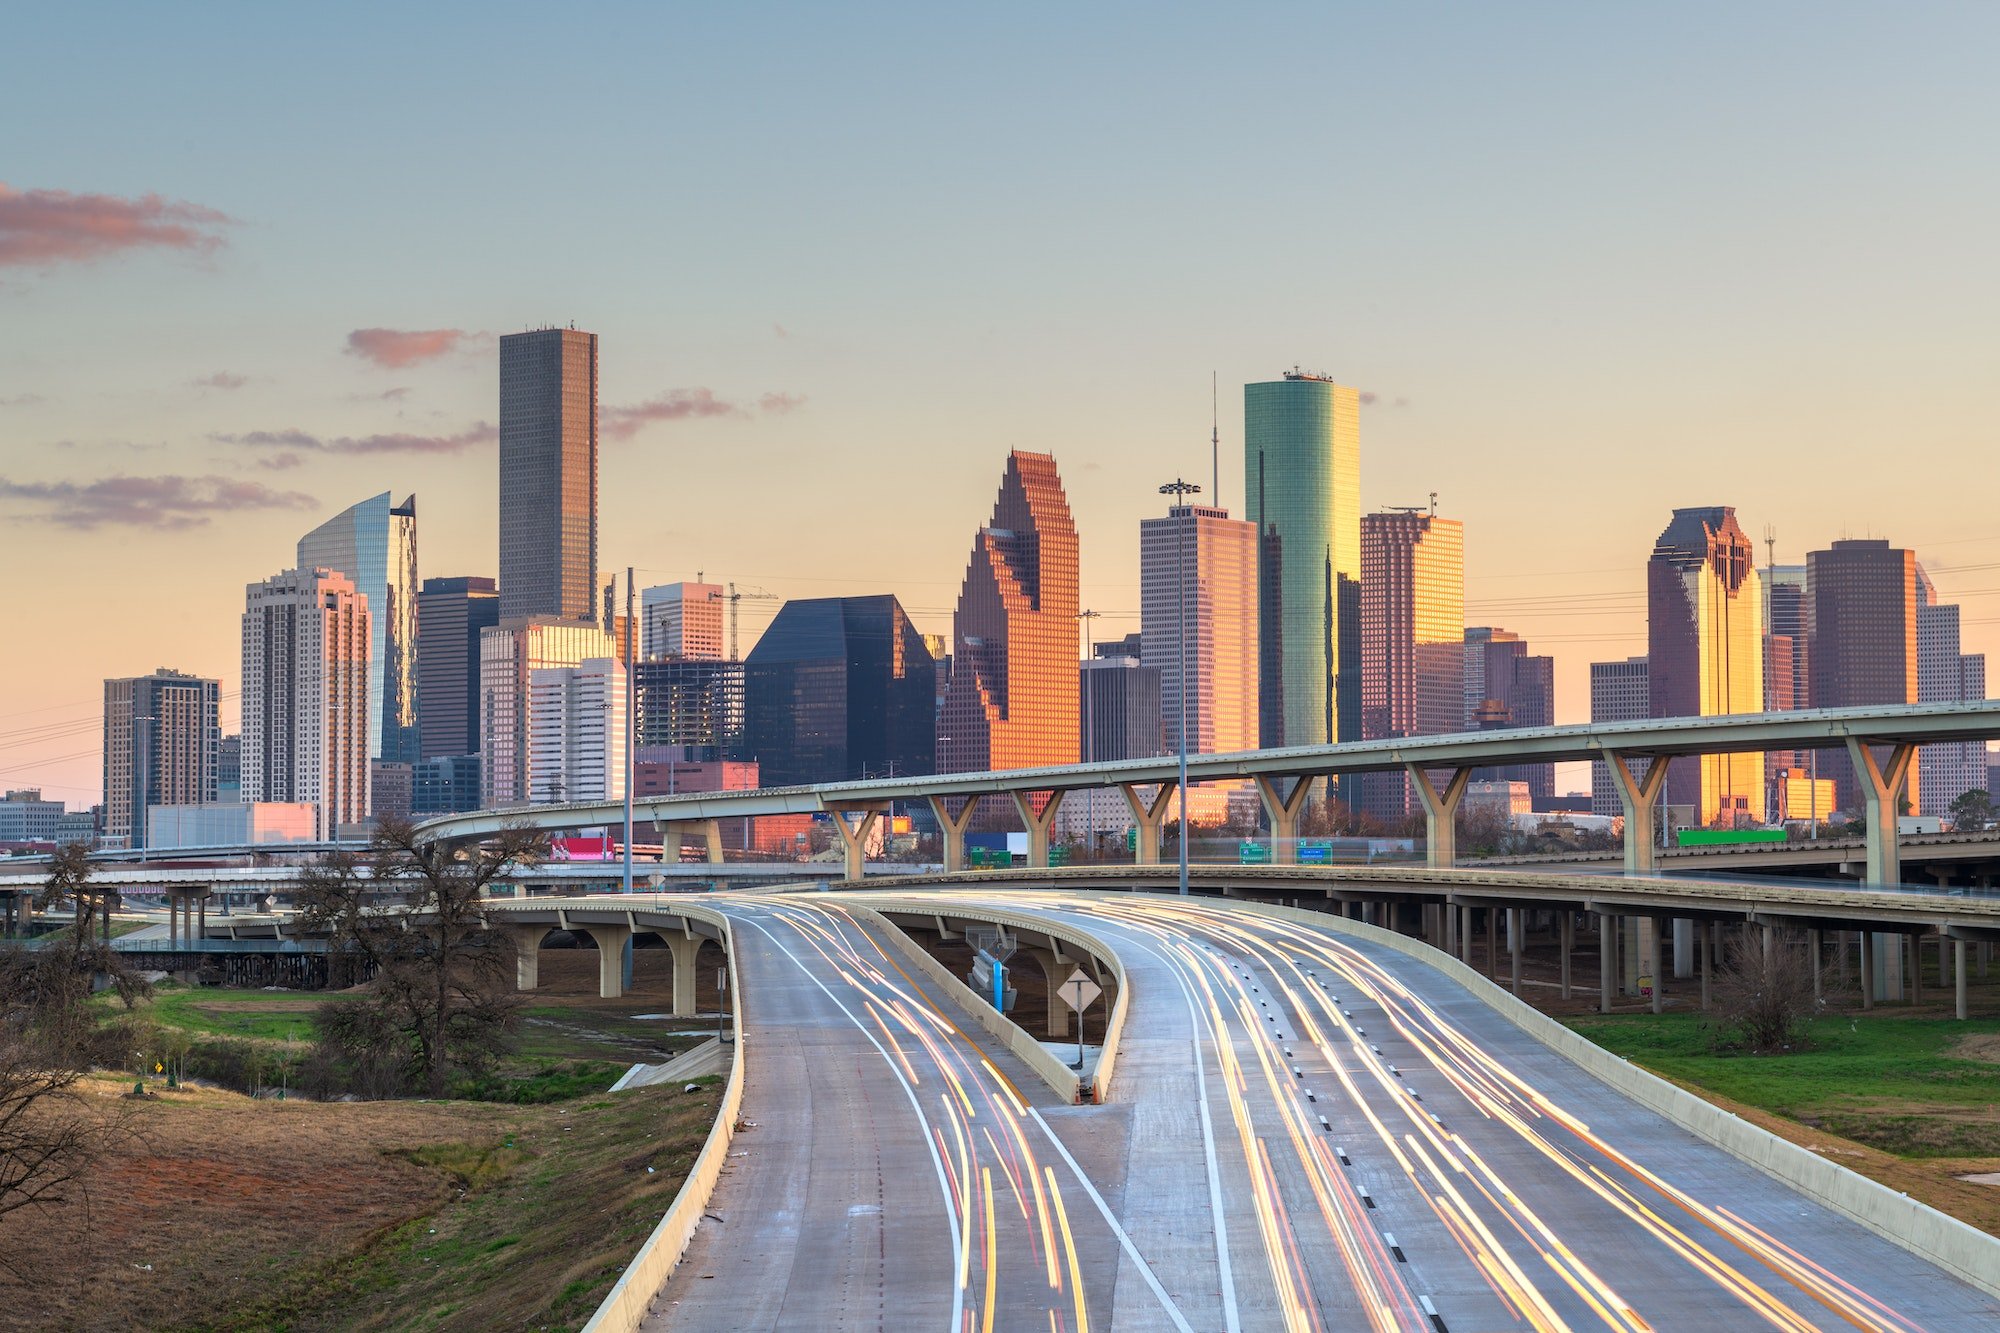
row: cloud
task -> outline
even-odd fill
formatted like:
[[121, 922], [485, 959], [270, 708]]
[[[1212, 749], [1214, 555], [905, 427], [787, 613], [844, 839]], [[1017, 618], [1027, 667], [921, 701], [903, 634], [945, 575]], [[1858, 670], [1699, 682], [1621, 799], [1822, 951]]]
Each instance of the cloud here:
[[386, 369], [403, 369], [444, 356], [469, 344], [483, 340], [483, 335], [458, 329], [398, 330], [377, 327], [354, 330], [348, 334], [346, 352]]
[[274, 471], [288, 471], [303, 465], [304, 460], [299, 454], [292, 452], [284, 452], [258, 459], [256, 464], [263, 469]]
[[1379, 404], [1393, 408], [1405, 408], [1409, 406], [1409, 400], [1405, 397], [1398, 397], [1384, 404], [1379, 395], [1372, 391], [1362, 391], [1359, 395], [1360, 404], [1366, 406], [1374, 406]]
[[780, 339], [787, 339], [790, 335], [788, 330], [783, 324], [773, 322], [772, 328], [776, 337]]
[[112, 525], [178, 531], [208, 524], [213, 513], [236, 513], [251, 509], [310, 509], [319, 505], [315, 497], [299, 492], [274, 490], [260, 483], [213, 475], [199, 476], [166, 475], [147, 477], [116, 476], [87, 482], [15, 482], [0, 476], [0, 502], [15, 502], [34, 519], [80, 531]]
[[600, 431], [611, 439], [627, 439], [651, 422], [683, 419], [743, 415], [743, 409], [727, 401], [716, 398], [712, 391], [702, 387], [675, 390], [634, 406], [604, 408], [600, 414]]
[[191, 383], [195, 387], [228, 390], [239, 389], [249, 382], [247, 377], [226, 371], [219, 371], [214, 374], [196, 379]]
[[779, 392], [767, 392], [759, 397], [759, 409], [766, 413], [780, 415], [790, 413], [805, 404], [806, 395], [796, 395]]
[[24, 393], [8, 397], [0, 397], [0, 408], [8, 407], [31, 406], [45, 402], [44, 396], [33, 393]]
[[494, 442], [499, 434], [494, 426], [482, 421], [460, 432], [444, 435], [422, 435], [402, 433], [325, 437], [294, 428], [273, 431], [261, 430], [238, 434], [215, 434], [210, 437], [222, 443], [284, 451], [350, 455], [396, 454], [457, 454], [473, 446]]
[[79, 194], [58, 190], [15, 190], [0, 181], [0, 266], [49, 266], [66, 262], [88, 262], [130, 250], [160, 248], [206, 255], [225, 244], [217, 229], [234, 221], [215, 209], [149, 194], [133, 199], [97, 194]]

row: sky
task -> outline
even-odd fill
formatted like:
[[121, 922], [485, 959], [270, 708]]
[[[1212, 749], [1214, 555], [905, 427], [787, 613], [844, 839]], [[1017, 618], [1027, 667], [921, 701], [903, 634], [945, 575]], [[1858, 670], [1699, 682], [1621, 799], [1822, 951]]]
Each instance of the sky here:
[[[2000, 401], [1998, 8], [1979, 4], [1015, 6], [523, 5], [269, 7], [39, 6], [12, 12], [0, 99], [0, 570], [0, 781], [81, 805], [98, 798], [102, 679], [168, 667], [221, 677], [232, 730], [244, 585], [289, 566], [298, 536], [343, 507], [386, 490], [417, 495], [423, 575], [495, 574], [497, 334], [570, 321], [600, 335], [602, 563], [655, 583], [702, 575], [785, 597], [896, 592], [924, 630], [941, 633], [1011, 447], [1054, 453], [1082, 536], [1083, 597], [1101, 637], [1137, 629], [1138, 521], [1161, 510], [1160, 482], [1210, 479], [1210, 373], [1220, 382], [1221, 504], [1242, 510], [1242, 384], [1302, 365], [1363, 389], [1363, 506], [1426, 504], [1465, 522], [1468, 621], [1515, 629], [1558, 660], [1558, 721], [1586, 720], [1588, 662], [1644, 652], [1643, 563], [1674, 506], [1725, 504], [1787, 564], [1845, 535], [1915, 547], [1946, 600], [1964, 604], [1969, 650], [2000, 651], [2000, 539], [1991, 483]], [[745, 650], [778, 603], [742, 602]]]

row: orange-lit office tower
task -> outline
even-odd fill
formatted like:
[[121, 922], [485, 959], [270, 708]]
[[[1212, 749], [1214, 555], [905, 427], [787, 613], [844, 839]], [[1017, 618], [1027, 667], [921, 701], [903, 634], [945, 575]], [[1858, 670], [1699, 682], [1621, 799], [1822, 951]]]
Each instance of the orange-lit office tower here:
[[[1683, 717], [1757, 713], [1764, 709], [1763, 597], [1751, 542], [1738, 523], [1732, 506], [1677, 509], [1658, 540], [1648, 566], [1649, 696], [1652, 717]], [[1762, 820], [1766, 804], [1763, 754], [1748, 752], [1678, 760], [1667, 778], [1668, 805], [1687, 807], [1693, 825], [1735, 827], [1742, 820]]]
[[[1456, 732], [1464, 726], [1464, 643], [1463, 524], [1422, 511], [1395, 510], [1365, 515], [1360, 520], [1361, 570], [1360, 632], [1363, 739], [1377, 739]], [[1361, 784], [1363, 804], [1379, 817], [1398, 821], [1420, 806], [1402, 774], [1370, 775]]]
[[1009, 458], [991, 520], [975, 539], [954, 618], [952, 673], [941, 715], [937, 751], [938, 771], [977, 771], [1075, 763], [1079, 752], [1078, 644], [1079, 576], [1077, 533], [1053, 456], [1014, 450]]

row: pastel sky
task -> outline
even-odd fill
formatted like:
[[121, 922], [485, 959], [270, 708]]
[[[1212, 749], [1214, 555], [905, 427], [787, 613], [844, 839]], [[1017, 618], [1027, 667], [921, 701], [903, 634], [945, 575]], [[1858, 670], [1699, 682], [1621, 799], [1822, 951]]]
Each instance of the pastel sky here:
[[[9, 12], [0, 105], [0, 563], [9, 642], [0, 652], [0, 786], [36, 785], [76, 805], [98, 798], [100, 679], [168, 666], [222, 677], [232, 723], [243, 585], [287, 566], [298, 535], [338, 508], [384, 490], [417, 493], [425, 575], [494, 573], [496, 334], [568, 320], [602, 335], [602, 562], [662, 583], [697, 573], [789, 596], [895, 591], [926, 629], [941, 631], [1010, 446], [1055, 453], [1082, 533], [1084, 598], [1102, 635], [1137, 627], [1137, 526], [1176, 472], [1208, 484], [1209, 372], [1222, 382], [1222, 503], [1241, 509], [1241, 384], [1302, 363], [1365, 389], [1363, 504], [1423, 504], [1466, 521], [1469, 618], [1518, 630], [1558, 657], [1560, 720], [1587, 717], [1587, 662], [1644, 651], [1642, 562], [1674, 505], [1733, 504], [1753, 537], [1774, 526], [1780, 562], [1846, 534], [1915, 545], [1946, 598], [1964, 602], [1972, 648], [2000, 651], [2000, 532], [1993, 501], [2000, 344], [1999, 8], [1983, 4], [1353, 5], [487, 5], [33, 6]], [[744, 603], [746, 644], [776, 604]]]

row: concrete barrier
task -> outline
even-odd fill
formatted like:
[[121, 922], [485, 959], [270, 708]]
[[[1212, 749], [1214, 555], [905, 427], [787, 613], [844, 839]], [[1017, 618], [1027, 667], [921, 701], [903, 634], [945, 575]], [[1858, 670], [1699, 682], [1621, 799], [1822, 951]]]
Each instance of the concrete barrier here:
[[[637, 1329], [685, 1252], [702, 1217], [725, 1163], [742, 1104], [746, 1051], [742, 1023], [736, 1023], [735, 1052], [719, 1111], [703, 1148], [669, 1208], [584, 1328], [585, 1333], [630, 1333]], [[677, 903], [668, 915], [685, 916], [717, 924], [730, 959], [731, 1011], [742, 1014], [739, 974], [733, 950], [733, 936], [727, 916], [709, 909]], [[636, 916], [654, 915], [641, 910]]]
[[1528, 1005], [1455, 958], [1416, 939], [1375, 926], [1322, 913], [1276, 905], [1237, 902], [1231, 906], [1369, 940], [1416, 959], [1458, 983], [1521, 1030], [1620, 1093], [1751, 1166], [1844, 1215], [1883, 1238], [1992, 1296], [2000, 1296], [2000, 1240], [1754, 1125], [1614, 1055]]
[[[1111, 1099], [1119, 1045], [1129, 1009], [1128, 1002], [1130, 982], [1124, 965], [1112, 947], [1098, 936], [1064, 921], [1055, 921], [986, 904], [970, 904], [954, 901], [951, 914], [1051, 936], [1094, 958], [1111, 972], [1116, 984], [1104, 1041], [1090, 1081], [1093, 1102], [1101, 1104]], [[899, 898], [870, 892], [869, 902], [876, 910], [905, 911], [937, 915], [937, 903], [921, 898]], [[1041, 1048], [1041, 1043], [1002, 1015], [997, 1015], [1011, 1028]], [[991, 1004], [982, 997], [972, 1011], [991, 1010]], [[1081, 1080], [1069, 1096], [1073, 1102], [1081, 1087]], [[969, 994], [971, 989], [952, 977]]]

